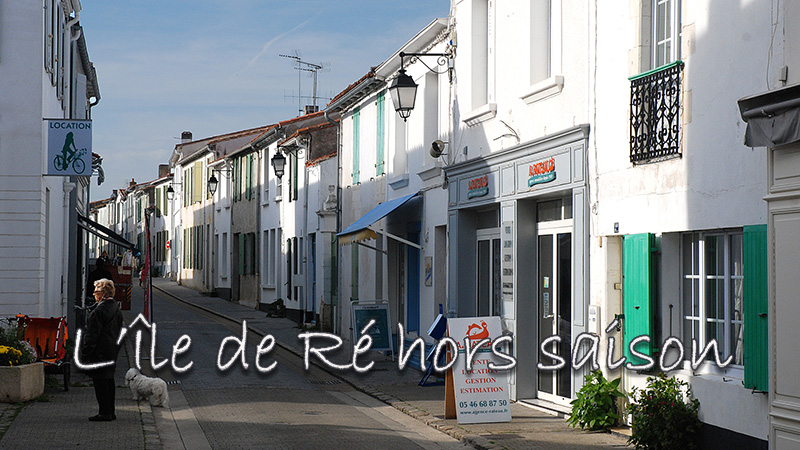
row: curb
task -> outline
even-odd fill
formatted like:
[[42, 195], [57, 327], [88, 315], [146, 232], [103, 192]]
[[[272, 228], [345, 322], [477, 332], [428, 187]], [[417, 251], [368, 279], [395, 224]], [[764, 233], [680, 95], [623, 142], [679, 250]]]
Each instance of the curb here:
[[[152, 405], [145, 399], [136, 401], [139, 408], [140, 416], [144, 438], [144, 444], [146, 449], [162, 449], [163, 447], [155, 423], [155, 417], [152, 410]], [[132, 359], [133, 351], [132, 344], [130, 339], [125, 339], [125, 350], [128, 363], [128, 367], [134, 367], [134, 362]]]
[[[349, 385], [356, 390], [372, 397], [423, 423], [428, 426], [448, 435], [479, 450], [498, 450], [505, 447], [494, 444], [482, 436], [467, 434], [461, 429], [456, 426], [445, 424], [443, 419], [438, 418], [409, 404], [381, 391], [362, 387], [341, 376], [315, 361], [310, 362], [333, 377]], [[153, 285], [152, 287], [178, 301], [192, 306], [219, 317], [241, 325], [241, 321], [215, 311], [207, 307], [193, 303], [183, 299], [159, 286]], [[283, 349], [299, 357], [305, 357], [299, 352], [276, 339], [275, 343]], [[264, 337], [263, 332], [248, 325], [248, 331]]]

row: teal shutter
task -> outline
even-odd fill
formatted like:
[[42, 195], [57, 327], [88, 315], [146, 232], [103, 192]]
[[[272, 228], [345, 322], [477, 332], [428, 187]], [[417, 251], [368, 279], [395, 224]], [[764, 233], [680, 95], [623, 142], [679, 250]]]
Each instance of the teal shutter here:
[[640, 335], [647, 335], [651, 337], [651, 343], [640, 343], [635, 347], [638, 352], [651, 356], [653, 355], [654, 324], [655, 302], [655, 274], [654, 253], [657, 249], [654, 234], [646, 233], [624, 236], [623, 241], [623, 311], [624, 315], [623, 328], [624, 355], [631, 364], [640, 364], [645, 363], [641, 358], [633, 357], [629, 349], [630, 342]]
[[376, 177], [385, 174], [384, 150], [385, 132], [385, 92], [381, 92], [378, 96], [377, 101], [377, 128], [376, 132], [377, 136], [376, 149]]
[[746, 388], [768, 392], [768, 308], [767, 229], [766, 225], [744, 226], [743, 235], [743, 272], [744, 276], [743, 287], [744, 297], [743, 301], [744, 329], [744, 384]]
[[358, 245], [351, 245], [351, 301], [358, 300], [359, 292], [358, 294], [359, 286], [359, 251]]
[[250, 200], [251, 173], [250, 170], [250, 153], [244, 157], [244, 168], [245, 176], [244, 193], [245, 199]]
[[245, 274], [245, 233], [239, 233], [238, 245], [239, 247], [239, 275]]
[[357, 107], [353, 114], [353, 169], [352, 174], [353, 184], [356, 184], [360, 182], [360, 168], [359, 170], [360, 163], [359, 159], [360, 141], [360, 111]]

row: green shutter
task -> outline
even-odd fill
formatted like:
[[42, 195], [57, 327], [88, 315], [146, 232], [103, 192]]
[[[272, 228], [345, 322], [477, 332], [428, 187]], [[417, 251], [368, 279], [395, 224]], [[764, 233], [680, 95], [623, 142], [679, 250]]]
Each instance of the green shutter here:
[[194, 182], [192, 188], [192, 202], [202, 202], [202, 188], [203, 184], [202, 175], [202, 161], [196, 161], [194, 165]]
[[358, 300], [359, 280], [359, 251], [358, 245], [351, 245], [351, 301]]
[[156, 197], [155, 206], [156, 204], [155, 212], [155, 216], [157, 217], [161, 217], [162, 212], [163, 212], [161, 208], [161, 194], [162, 196], [161, 188], [157, 188], [155, 191]]
[[244, 186], [245, 192], [245, 199], [250, 200], [251, 198], [251, 184], [252, 180], [251, 173], [251, 154], [247, 154], [244, 161], [245, 165], [244, 172], [245, 170], [245, 188]]
[[352, 174], [353, 184], [356, 184], [360, 182], [360, 163], [359, 159], [360, 141], [360, 111], [357, 107], [353, 114], [353, 169]]
[[376, 167], [376, 175], [379, 176], [385, 173], [384, 151], [385, 139], [385, 92], [381, 92], [378, 96], [377, 101], [377, 125], [376, 160], [377, 160]]
[[743, 235], [743, 270], [744, 278], [743, 285], [744, 297], [743, 301], [744, 317], [744, 383], [746, 388], [768, 392], [768, 308], [767, 229], [766, 225], [744, 226]]
[[651, 337], [651, 343], [640, 343], [635, 347], [638, 352], [652, 356], [653, 352], [655, 302], [655, 277], [654, 252], [656, 251], [655, 236], [649, 233], [624, 236], [623, 241], [623, 335], [624, 355], [629, 363], [640, 364], [645, 363], [641, 358], [633, 357], [629, 349], [630, 342], [635, 338], [642, 335], [647, 335]]
[[245, 272], [245, 233], [239, 233], [238, 245], [239, 247], [239, 275], [243, 275]]

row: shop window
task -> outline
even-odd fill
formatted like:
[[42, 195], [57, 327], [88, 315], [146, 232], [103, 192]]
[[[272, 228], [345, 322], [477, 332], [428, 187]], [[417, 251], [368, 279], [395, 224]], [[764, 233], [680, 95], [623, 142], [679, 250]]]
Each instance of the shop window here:
[[572, 219], [572, 196], [568, 196], [558, 199], [539, 202], [537, 204], [537, 222], [543, 222], [554, 221]]

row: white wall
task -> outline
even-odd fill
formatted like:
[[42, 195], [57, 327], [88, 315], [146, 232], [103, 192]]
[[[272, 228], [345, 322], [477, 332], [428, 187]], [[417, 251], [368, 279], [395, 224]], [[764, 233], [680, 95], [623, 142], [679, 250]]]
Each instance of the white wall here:
[[[661, 235], [661, 319], [668, 320], [667, 303], [677, 303], [673, 334], [679, 334], [682, 327], [680, 287], [680, 232], [735, 227], [766, 222], [766, 205], [762, 198], [766, 191], [766, 159], [765, 152], [743, 147], [745, 125], [740, 119], [736, 101], [743, 96], [766, 89], [772, 1], [762, 0], [735, 3], [705, 0], [683, 2], [681, 59], [686, 64], [682, 77], [681, 158], [634, 166], [629, 157], [630, 77], [639, 74], [641, 65], [639, 1], [630, 2], [629, 9], [599, 2], [596, 13], [595, 76], [590, 95], [596, 108], [593, 119], [590, 159], [592, 227], [591, 302], [602, 307], [602, 329], [620, 312], [620, 292], [614, 289], [614, 283], [621, 283], [620, 235], [649, 232]], [[672, 373], [688, 380], [701, 405], [701, 419], [706, 423], [761, 439], [767, 436], [767, 402], [764, 396], [742, 388], [742, 368], [732, 368], [725, 372], [712, 370], [707, 366], [693, 373], [682, 369]], [[628, 389], [645, 384], [644, 378], [626, 372], [624, 385]], [[615, 237], [614, 223], [619, 223], [619, 232]], [[617, 344], [621, 345], [621, 334], [616, 332]]]

